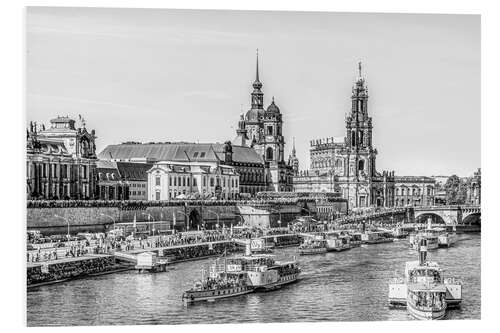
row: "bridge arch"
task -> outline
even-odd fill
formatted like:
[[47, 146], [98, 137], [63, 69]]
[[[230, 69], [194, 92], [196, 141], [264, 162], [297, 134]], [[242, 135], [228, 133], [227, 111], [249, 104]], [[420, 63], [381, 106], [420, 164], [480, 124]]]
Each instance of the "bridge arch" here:
[[428, 219], [431, 218], [432, 224], [446, 224], [446, 222], [445, 218], [438, 213], [432, 212], [425, 212], [419, 213], [415, 212], [415, 222], [418, 223], [428, 223]]
[[473, 213], [466, 215], [467, 216], [463, 217], [462, 224], [467, 225], [480, 225], [481, 223], [481, 213], [479, 212], [475, 212], [477, 213]]

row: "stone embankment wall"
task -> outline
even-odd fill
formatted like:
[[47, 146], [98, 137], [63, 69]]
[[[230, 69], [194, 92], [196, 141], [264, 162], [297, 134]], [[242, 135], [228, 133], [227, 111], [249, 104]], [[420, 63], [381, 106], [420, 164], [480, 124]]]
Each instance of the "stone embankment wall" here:
[[70, 233], [105, 231], [113, 227], [113, 221], [117, 224], [123, 223], [142, 222], [165, 221], [166, 226], [173, 227], [174, 215], [176, 228], [183, 228], [188, 221], [190, 230], [196, 230], [203, 225], [207, 227], [213, 226], [218, 222], [227, 226], [238, 223], [243, 221], [252, 225], [269, 226], [274, 227], [286, 225], [301, 213], [301, 208], [297, 205], [292, 204], [274, 205], [261, 204], [256, 206], [242, 205], [237, 204], [225, 205], [209, 205], [149, 206], [135, 205], [131, 207], [103, 207], [97, 206], [75, 207], [27, 207], [27, 230], [39, 230], [43, 234], [63, 234], [67, 233], [69, 223]]

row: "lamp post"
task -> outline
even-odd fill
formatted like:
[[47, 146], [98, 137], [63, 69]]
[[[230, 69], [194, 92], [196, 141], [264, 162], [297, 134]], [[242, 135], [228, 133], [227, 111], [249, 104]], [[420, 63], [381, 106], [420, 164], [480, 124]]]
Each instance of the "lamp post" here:
[[[151, 214], [147, 213], [144, 213], [143, 211], [142, 215], [148, 216], [148, 220], [151, 219], [153, 220], [153, 228], [154, 228], [154, 224], [155, 220], [153, 216]], [[154, 229], [153, 230], [153, 236], [154, 234]]]
[[216, 227], [218, 230], [219, 226], [219, 214], [217, 212], [210, 210], [207, 209], [207, 212], [210, 212], [216, 215], [217, 217], [217, 222]]
[[66, 221], [67, 223], [67, 238], [69, 241], [70, 235], [70, 224], [68, 219], [64, 217], [58, 215], [54, 215], [55, 217], [60, 218]]

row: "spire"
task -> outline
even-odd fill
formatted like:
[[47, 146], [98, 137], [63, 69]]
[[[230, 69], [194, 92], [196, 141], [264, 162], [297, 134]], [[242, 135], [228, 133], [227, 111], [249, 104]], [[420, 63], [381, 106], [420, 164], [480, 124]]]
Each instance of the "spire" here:
[[259, 65], [258, 48], [256, 51], [256, 75], [255, 82], [254, 80], [253, 86], [255, 90], [260, 90], [262, 87], [262, 83], [260, 82], [259, 75]]
[[293, 141], [292, 156], [295, 157], [296, 155], [295, 141], [295, 137], [293, 137]]
[[256, 50], [256, 82], [259, 82], [259, 68], [258, 53], [258, 47]]
[[262, 84], [259, 79], [259, 65], [258, 54], [258, 50], [257, 48], [256, 61], [256, 77], [254, 82], [252, 86], [253, 86], [254, 89], [251, 95], [251, 103], [252, 109], [263, 109], [263, 94], [261, 90], [262, 86]]
[[362, 64], [360, 60], [358, 63], [358, 70], [359, 76], [361, 79], [362, 75]]

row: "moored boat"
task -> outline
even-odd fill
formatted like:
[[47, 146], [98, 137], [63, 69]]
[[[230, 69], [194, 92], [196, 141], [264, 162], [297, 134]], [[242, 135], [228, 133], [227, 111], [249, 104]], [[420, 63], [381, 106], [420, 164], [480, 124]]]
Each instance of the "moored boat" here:
[[457, 240], [457, 236], [455, 230], [451, 231], [453, 232], [448, 232], [446, 229], [442, 228], [434, 228], [438, 233], [438, 246], [441, 247], [449, 247], [455, 244]]
[[350, 241], [351, 240], [350, 236], [345, 235], [341, 235], [336, 233], [335, 234], [327, 235], [326, 238], [326, 250], [329, 251], [344, 251], [349, 249], [352, 248]]
[[322, 254], [327, 252], [327, 249], [326, 240], [322, 239], [308, 238], [306, 238], [303, 243], [299, 246], [299, 254], [302, 255], [309, 255]]
[[386, 232], [372, 231], [366, 231], [365, 233], [361, 234], [361, 239], [364, 244], [377, 244], [382, 243], [393, 242], [393, 237]]

